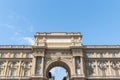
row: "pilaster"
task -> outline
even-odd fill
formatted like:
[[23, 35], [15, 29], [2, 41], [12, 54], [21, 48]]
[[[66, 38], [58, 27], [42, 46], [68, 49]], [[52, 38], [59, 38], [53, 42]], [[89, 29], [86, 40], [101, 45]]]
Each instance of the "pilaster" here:
[[21, 73], [21, 60], [19, 61], [18, 72], [18, 76], [21, 76], [20, 71]]
[[80, 59], [81, 63], [81, 75], [84, 75], [84, 67], [83, 69], [84, 65], [83, 62], [83, 57], [81, 55]]
[[75, 72], [75, 65], [76, 67], [75, 62], [75, 56], [73, 56], [72, 61], [73, 59], [73, 63], [72, 67], [73, 67], [71, 71], [73, 72], [71, 73], [74, 77], [76, 73]]
[[95, 60], [96, 70], [96, 74], [98, 77], [98, 64], [97, 60]]
[[35, 72], [36, 66], [36, 56], [33, 57], [32, 66], [32, 75], [35, 76]]
[[109, 73], [110, 77], [112, 74], [111, 69], [112, 71], [110, 61], [108, 61], [109, 69]]
[[42, 59], [41, 68], [41, 76], [45, 75], [44, 74], [44, 57], [42, 55]]
[[6, 60], [5, 70], [4, 75], [5, 76], [7, 76], [7, 72], [8, 64], [8, 60]]

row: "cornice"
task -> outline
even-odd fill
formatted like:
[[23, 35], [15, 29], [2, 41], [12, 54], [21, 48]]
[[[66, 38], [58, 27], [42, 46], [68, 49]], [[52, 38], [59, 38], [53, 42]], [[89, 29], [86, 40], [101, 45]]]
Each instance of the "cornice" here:
[[37, 48], [35, 49], [39, 48], [42, 49], [46, 49], [48, 47], [44, 46], [32, 46], [33, 49]]
[[77, 46], [63, 47], [51, 47], [41, 46], [27, 45], [0, 45], [0, 50], [31, 50], [36, 48], [37, 50], [37, 48], [42, 49], [83, 49], [87, 50], [85, 49], [93, 50], [98, 49], [96, 50], [101, 49], [114, 49], [112, 50], [116, 49], [120, 49], [120, 45], [87, 45]]
[[0, 45], [0, 50], [32, 50], [32, 46], [30, 45]]
[[81, 33], [79, 32], [35, 32], [37, 33], [33, 36], [36, 37], [41, 37], [39, 36], [44, 37], [42, 36], [46, 37], [50, 37], [48, 36], [53, 37], [51, 36], [55, 37], [56, 35], [56, 37], [59, 36], [59, 37], [62, 36], [62, 37], [65, 36], [65, 37], [70, 36], [78, 36], [82, 37]]
[[101, 49], [105, 50], [106, 49], [110, 49], [115, 50], [116, 49], [120, 49], [120, 45], [83, 45], [83, 49], [87, 49], [91, 50], [90, 49], [92, 50], [95, 49], [93, 50], [97, 49], [95, 50]]
[[22, 60], [20, 61], [28, 60], [32, 60], [32, 58], [0, 58], [0, 60], [4, 60], [15, 61], [19, 61]]
[[111, 58], [103, 57], [105, 58], [85, 58], [85, 60], [120, 60], [120, 58], [119, 57]]

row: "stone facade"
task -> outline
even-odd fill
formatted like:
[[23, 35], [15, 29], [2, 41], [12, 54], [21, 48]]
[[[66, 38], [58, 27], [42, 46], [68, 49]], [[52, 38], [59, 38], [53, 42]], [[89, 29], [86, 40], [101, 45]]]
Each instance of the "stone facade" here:
[[48, 33], [42, 32], [44, 33], [37, 32], [35, 35], [35, 44], [33, 45], [0, 45], [0, 80], [49, 80], [49, 71], [54, 67], [59, 66], [64, 67], [67, 71], [67, 80], [120, 80], [120, 46], [118, 45], [83, 45], [82, 42], [82, 37], [81, 33], [77, 32], [54, 32]]

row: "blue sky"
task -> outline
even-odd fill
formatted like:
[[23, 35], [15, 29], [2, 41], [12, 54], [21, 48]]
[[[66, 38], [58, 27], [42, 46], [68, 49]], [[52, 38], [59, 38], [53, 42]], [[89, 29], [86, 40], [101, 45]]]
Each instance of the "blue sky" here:
[[91, 44], [95, 45], [100, 44], [109, 44], [113, 45], [120, 44], [120, 36], [119, 38], [120, 30], [120, 0], [74, 0], [76, 1], [70, 0], [0, 0], [0, 36], [1, 36], [0, 40], [0, 44], [31, 44], [31, 38], [35, 38], [34, 37], [35, 32], [74, 32], [81, 32], [83, 36], [83, 44]]
[[52, 74], [52, 76], [55, 76], [55, 80], [62, 80], [66, 75], [67, 77], [66, 70], [66, 69], [62, 67], [57, 66], [57, 67], [52, 68], [50, 71]]
[[34, 36], [35, 32], [81, 32], [83, 36], [83, 44], [86, 45], [113, 45], [120, 44], [120, 0], [0, 0], [0, 44], [3, 45], [15, 45], [19, 44], [20, 45], [24, 44], [26, 45], [33, 44]]

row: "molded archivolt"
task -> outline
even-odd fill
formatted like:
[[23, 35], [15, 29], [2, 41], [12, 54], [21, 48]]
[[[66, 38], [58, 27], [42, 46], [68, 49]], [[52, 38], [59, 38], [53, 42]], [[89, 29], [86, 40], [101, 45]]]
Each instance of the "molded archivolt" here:
[[62, 61], [51, 61], [53, 62], [49, 62], [51, 63], [47, 65], [49, 66], [47, 66], [45, 71], [46, 73], [46, 77], [48, 77], [48, 74], [51, 69], [58, 66], [61, 67], [65, 68], [69, 75], [68, 75], [70, 78], [71, 74], [70, 66], [68, 66], [68, 64], [66, 62]]

